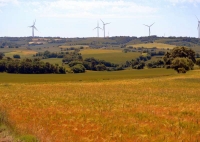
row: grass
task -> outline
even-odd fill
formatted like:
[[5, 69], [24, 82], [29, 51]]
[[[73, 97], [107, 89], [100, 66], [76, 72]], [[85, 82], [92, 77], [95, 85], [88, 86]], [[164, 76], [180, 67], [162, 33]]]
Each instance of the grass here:
[[63, 82], [67, 81], [72, 82], [81, 82], [79, 81], [88, 82], [92, 82], [109, 80], [111, 81], [112, 80], [127, 79], [127, 80], [131, 79], [148, 78], [166, 76], [174, 75], [177, 73], [173, 70], [169, 69], [170, 70], [162, 69], [145, 69], [143, 70], [126, 70], [122, 71], [106, 72], [108, 71], [103, 72], [87, 71], [86, 73], [80, 74], [35, 74], [31, 75], [27, 74], [14, 74], [0, 73], [0, 83], [4, 83], [4, 85], [8, 85], [9, 87], [9, 83], [15, 83], [42, 82]]
[[61, 66], [62, 64], [62, 58], [50, 58], [46, 59], [42, 59], [41, 61], [46, 62], [48, 62], [52, 64], [57, 64]]
[[172, 49], [177, 46], [173, 45], [172, 45], [161, 43], [146, 43], [148, 44], [144, 43], [143, 44], [139, 44], [129, 45], [126, 46], [140, 47], [149, 48], [156, 47], [162, 49], [162, 48], [167, 49], [167, 48]]
[[94, 58], [103, 60], [108, 61], [114, 63], [119, 63], [117, 64], [124, 63], [128, 60], [129, 61], [138, 57], [141, 55], [140, 53], [132, 52], [125, 53], [120, 50], [114, 50], [98, 49], [85, 49], [87, 50], [82, 50], [81, 53], [84, 59], [87, 58], [94, 57]]
[[[200, 99], [199, 90], [200, 70], [191, 71], [186, 74], [167, 76], [154, 77], [148, 78], [132, 78], [128, 79], [122, 78], [96, 82], [91, 81], [85, 82], [57, 82], [52, 79], [52, 82], [30, 82], [24, 83], [20, 82], [14, 83], [12, 80], [0, 83], [0, 107], [7, 113], [9, 122], [22, 133], [29, 133], [36, 136], [42, 141], [76, 142], [97, 141], [124, 141], [128, 142], [137, 141], [200, 141], [200, 112], [199, 105]], [[26, 79], [21, 77], [21, 80]]]
[[13, 55], [17, 54], [20, 55], [21, 58], [32, 58], [32, 56], [36, 54], [36, 52], [31, 50], [15, 50], [17, 51], [6, 52], [5, 55], [6, 57], [10, 57], [13, 58]]

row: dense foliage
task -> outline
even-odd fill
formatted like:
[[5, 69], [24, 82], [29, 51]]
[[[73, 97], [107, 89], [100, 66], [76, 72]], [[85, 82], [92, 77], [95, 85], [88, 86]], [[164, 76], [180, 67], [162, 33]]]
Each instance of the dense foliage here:
[[77, 64], [73, 66], [72, 65], [71, 70], [75, 73], [84, 73], [85, 71], [85, 67], [81, 64]]
[[197, 59], [196, 62], [196, 66], [197, 64], [200, 68], [200, 59]]
[[2, 57], [6, 55], [2, 52], [0, 52], [0, 60], [4, 58]]
[[42, 62], [38, 59], [24, 59], [20, 61], [21, 60], [16, 60], [8, 59], [10, 60], [6, 59], [8, 60], [1, 60], [0, 63], [0, 72], [14, 73], [31, 74], [43, 74], [52, 73], [61, 74], [65, 74], [66, 72], [64, 67], [60, 67], [56, 65], [51, 64], [47, 62]]
[[70, 63], [72, 61], [83, 61], [83, 59], [81, 53], [75, 51], [73, 52], [66, 52], [66, 53], [62, 61], [62, 62], [66, 63]]
[[16, 54], [12, 56], [14, 57], [12, 58], [20, 59], [21, 58], [20, 55]]
[[147, 67], [150, 68], [163, 68], [164, 66], [164, 61], [162, 60], [158, 60], [156, 61], [152, 61], [146, 64]]
[[184, 73], [189, 70], [193, 69], [194, 64], [196, 61], [195, 56], [195, 52], [191, 49], [184, 47], [175, 47], [175, 48], [171, 50], [172, 51], [166, 53], [163, 58], [166, 68], [172, 68], [178, 72], [179, 73]]
[[44, 52], [39, 52], [34, 55], [34, 57], [42, 57], [43, 59], [52, 58], [62, 58], [67, 54], [69, 53], [67, 52], [62, 52], [58, 53], [52, 52], [51, 54], [51, 52], [47, 50]]

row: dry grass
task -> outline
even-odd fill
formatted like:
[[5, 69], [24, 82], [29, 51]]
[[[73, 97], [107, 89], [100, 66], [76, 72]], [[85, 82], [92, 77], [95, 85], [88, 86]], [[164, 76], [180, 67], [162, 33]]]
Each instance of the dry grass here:
[[[156, 47], [160, 49], [164, 49], [163, 48], [165, 49], [170, 48], [168, 49], [172, 49], [177, 46], [173, 45], [172, 45], [161, 43], [146, 43], [148, 44], [142, 43], [144, 44], [138, 44], [130, 45], [134, 47], [138, 47], [151, 48]], [[129, 44], [128, 46], [130, 46]]]
[[88, 82], [32, 83], [0, 83], [0, 108], [7, 112], [9, 121], [22, 133], [29, 133], [37, 136], [41, 141], [56, 142], [64, 142], [68, 141], [73, 142], [84, 142], [93, 141], [98, 142], [111, 141], [109, 142], [120, 141], [130, 142], [137, 141], [200, 141], [200, 97], [199, 93], [200, 71], [191, 72], [185, 75], [181, 75], [146, 79], [140, 79], [118, 80], [96, 82]]
[[32, 50], [15, 50], [17, 51], [13, 51], [5, 53], [5, 56], [8, 57], [14, 57], [12, 56], [16, 54], [21, 56], [22, 57], [32, 57], [32, 55], [36, 55], [34, 54], [38, 53]]

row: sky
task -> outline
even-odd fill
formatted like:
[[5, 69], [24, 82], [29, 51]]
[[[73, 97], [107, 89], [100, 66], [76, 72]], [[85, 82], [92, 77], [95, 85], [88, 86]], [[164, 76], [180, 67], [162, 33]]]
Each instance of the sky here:
[[[33, 25], [33, 21], [36, 19], [35, 27], [39, 30], [35, 32], [35, 36], [46, 37], [97, 37], [97, 30], [92, 30], [97, 26], [97, 22], [99, 22], [99, 27], [104, 28], [100, 19], [101, 19], [106, 23], [111, 23], [105, 26], [106, 36], [135, 36], [139, 37], [144, 36], [148, 36], [149, 33], [148, 28], [143, 24], [150, 25], [156, 22], [151, 28], [151, 35], [163, 36], [167, 37], [171, 36], [194, 37], [198, 37], [198, 29], [197, 31], [198, 21], [195, 15], [200, 19], [200, 0], [0, 0], [0, 37], [26, 37], [32, 35], [32, 30], [28, 26]], [[103, 31], [100, 29], [100, 37], [103, 37]]]

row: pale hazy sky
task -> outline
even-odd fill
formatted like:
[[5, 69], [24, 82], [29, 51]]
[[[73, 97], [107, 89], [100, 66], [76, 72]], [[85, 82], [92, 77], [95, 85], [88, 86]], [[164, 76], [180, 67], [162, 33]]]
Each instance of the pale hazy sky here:
[[[179, 36], [198, 37], [197, 26], [198, 23], [195, 15], [200, 18], [200, 0], [0, 0], [0, 37], [5, 36], [16, 36], [18, 37], [31, 36], [32, 32], [28, 27], [33, 24], [34, 19], [36, 19], [36, 26], [39, 32], [35, 31], [35, 36], [49, 36], [72, 37], [93, 37], [97, 35], [96, 30], [92, 30], [96, 27], [98, 21], [101, 28], [102, 26], [100, 19], [106, 22], [111, 22], [111, 24], [106, 26], [106, 35], [115, 36], [135, 36], [139, 37], [148, 35], [148, 28], [142, 25], [145, 24], [149, 25], [155, 22], [151, 29], [152, 35], [163, 36]], [[103, 31], [101, 31], [99, 36], [103, 36]]]

